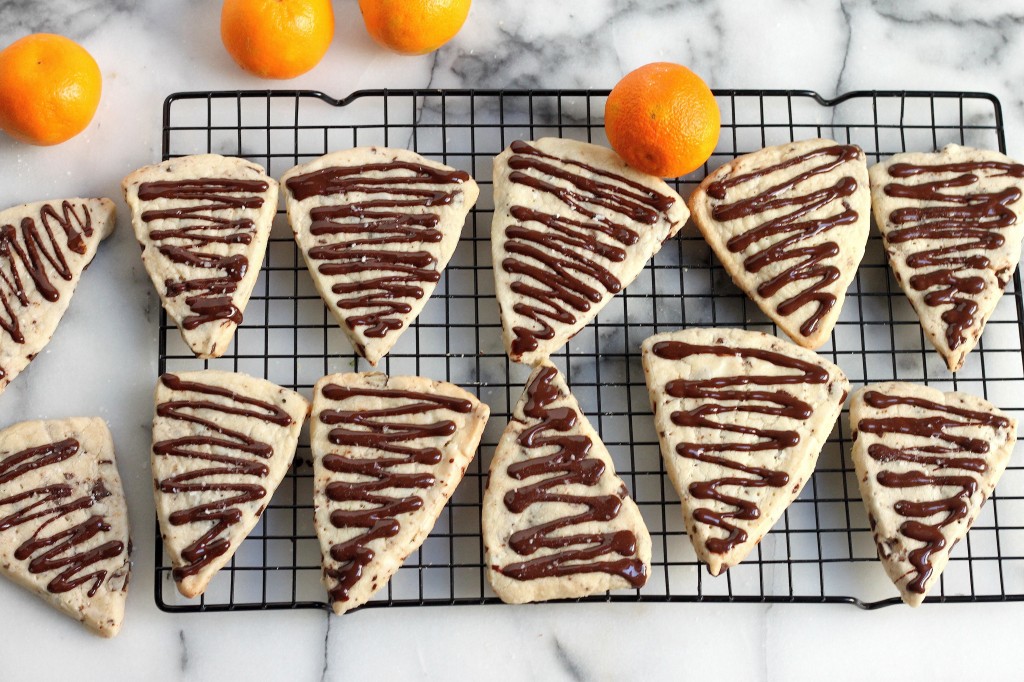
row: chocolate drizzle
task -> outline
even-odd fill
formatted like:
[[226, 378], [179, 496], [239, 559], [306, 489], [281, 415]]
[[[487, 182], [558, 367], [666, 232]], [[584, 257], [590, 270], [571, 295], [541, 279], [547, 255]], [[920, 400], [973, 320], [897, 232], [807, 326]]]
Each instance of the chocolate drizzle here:
[[638, 243], [640, 236], [634, 229], [608, 215], [618, 216], [626, 222], [655, 225], [676, 200], [620, 175], [573, 160], [546, 154], [525, 142], [517, 141], [509, 145], [512, 153], [508, 160], [510, 182], [523, 185], [560, 202], [559, 210], [553, 214], [514, 204], [508, 211], [517, 222], [505, 228], [507, 257], [501, 263], [502, 269], [514, 277], [510, 290], [531, 302], [516, 302], [514, 312], [533, 321], [533, 327], [514, 326], [513, 354], [521, 355], [538, 349], [538, 340], [550, 340], [556, 335], [552, 323], [569, 326], [578, 322], [574, 312], [585, 313], [608, 293], [618, 293], [623, 285], [602, 262], [621, 263], [627, 258], [627, 248]]
[[[824, 262], [839, 255], [839, 245], [833, 241], [810, 243], [836, 228], [856, 223], [860, 216], [847, 201], [858, 189], [858, 182], [850, 175], [841, 176], [832, 184], [805, 194], [797, 194], [800, 185], [818, 176], [829, 174], [847, 164], [863, 158], [861, 150], [853, 145], [828, 145], [787, 159], [777, 164], [739, 175], [730, 176], [708, 184], [707, 195], [717, 201], [711, 212], [714, 219], [721, 222], [751, 218], [769, 211], [782, 211], [779, 215], [731, 238], [726, 245], [731, 253], [742, 253], [756, 245], [757, 249], [746, 256], [743, 265], [747, 272], [755, 274], [768, 266], [783, 262], [797, 261], [758, 285], [757, 294], [768, 299], [789, 285], [809, 280], [806, 287], [776, 305], [779, 315], [789, 316], [811, 303], [817, 306], [801, 325], [800, 332], [806, 336], [814, 335], [823, 318], [835, 307], [836, 295], [824, 290], [840, 278], [838, 267]], [[729, 190], [755, 181], [754, 188], [771, 182], [771, 175], [808, 162], [815, 164], [784, 181], [771, 185], [755, 194], [726, 203]], [[766, 246], [760, 244], [778, 235], [786, 236]], [[808, 217], [817, 212], [820, 217]]]
[[[707, 429], [755, 437], [755, 441], [707, 442], [686, 442], [676, 445], [676, 452], [683, 457], [708, 463], [746, 475], [732, 475], [690, 484], [688, 491], [695, 499], [715, 501], [733, 510], [720, 512], [707, 508], [694, 509], [693, 515], [696, 522], [723, 529], [728, 534], [723, 538], [709, 538], [704, 544], [711, 553], [724, 554], [748, 540], [748, 533], [734, 524], [731, 520], [752, 521], [760, 517], [761, 511], [755, 502], [724, 492], [723, 487], [746, 489], [767, 487], [782, 488], [790, 482], [786, 472], [752, 464], [752, 453], [766, 453], [769, 461], [778, 459], [778, 452], [799, 445], [801, 435], [795, 430], [760, 428], [710, 419], [715, 415], [737, 413], [767, 415], [769, 423], [785, 418], [804, 422], [811, 418], [814, 408], [780, 387], [803, 384], [827, 384], [830, 379], [828, 370], [822, 366], [765, 349], [694, 345], [679, 341], [665, 341], [654, 344], [652, 351], [657, 357], [668, 360], [682, 360], [692, 356], [709, 355], [762, 361], [795, 372], [775, 376], [748, 374], [689, 380], [681, 379], [669, 381], [664, 390], [673, 398], [696, 400], [700, 403], [690, 410], [672, 412], [671, 419], [675, 425], [697, 429]], [[741, 453], [741, 457], [729, 457], [719, 453]]]
[[[0, 327], [18, 344], [25, 342], [16, 305], [23, 308], [31, 304], [26, 286], [30, 281], [41, 297], [52, 304], [59, 299], [60, 293], [51, 281], [51, 272], [69, 283], [75, 274], [67, 262], [62, 243], [75, 254], [84, 255], [87, 250], [85, 239], [93, 234], [91, 213], [85, 205], [74, 206], [66, 199], [58, 207], [48, 203], [41, 207], [38, 219], [24, 216], [17, 227], [11, 224], [0, 226], [0, 265], [6, 260], [6, 267], [0, 269], [0, 301], [5, 312], [0, 317]], [[6, 374], [0, 369], [0, 379]]]
[[[950, 432], [968, 427], [987, 427], [995, 430], [1009, 428], [1011, 422], [1002, 416], [955, 407], [912, 396], [887, 395], [876, 391], [869, 391], [864, 394], [864, 402], [872, 408], [883, 410], [898, 406], [909, 406], [927, 411], [926, 416], [861, 419], [856, 426], [858, 432], [875, 434], [882, 441], [889, 434], [911, 435], [920, 439], [917, 443], [897, 448], [875, 442], [867, 448], [867, 455], [883, 465], [895, 462], [905, 462], [912, 467], [906, 471], [880, 470], [875, 479], [884, 487], [899, 489], [915, 488], [956, 489], [956, 493], [947, 498], [917, 502], [902, 499], [894, 505], [895, 512], [906, 519], [898, 529], [903, 535], [925, 545], [908, 552], [907, 560], [913, 565], [916, 576], [908, 582], [907, 590], [924, 594], [932, 574], [931, 555], [946, 549], [947, 544], [942, 529], [968, 517], [971, 500], [980, 488], [977, 476], [987, 472], [988, 465], [984, 456], [989, 452], [991, 439], [972, 438]], [[922, 520], [945, 514], [938, 522], [926, 523]]]
[[371, 338], [381, 338], [405, 325], [400, 317], [413, 311], [409, 301], [424, 298], [423, 283], [436, 284], [440, 277], [437, 260], [428, 250], [388, 249], [385, 245], [426, 244], [441, 242], [440, 214], [429, 209], [451, 205], [462, 194], [461, 185], [471, 179], [464, 171], [437, 168], [424, 164], [394, 160], [389, 162], [352, 166], [334, 166], [292, 177], [285, 183], [297, 201], [318, 197], [334, 197], [332, 205], [312, 207], [310, 234], [330, 240], [308, 250], [308, 259], [320, 262], [317, 271], [326, 276], [351, 276], [370, 273], [367, 279], [336, 282], [330, 290], [339, 297], [335, 304], [343, 311], [362, 311], [348, 314], [344, 319], [350, 328], [365, 327], [364, 335]]
[[[884, 236], [888, 245], [919, 240], [940, 240], [943, 245], [910, 253], [905, 262], [910, 269], [925, 271], [911, 277], [908, 285], [918, 292], [925, 292], [924, 301], [930, 307], [947, 307], [940, 316], [946, 326], [945, 338], [950, 349], [954, 350], [964, 343], [966, 332], [980, 325], [978, 299], [987, 286], [984, 278], [963, 271], [992, 269], [991, 260], [982, 252], [997, 250], [1005, 244], [1005, 236], [998, 231], [1016, 223], [1016, 213], [1008, 207], [1021, 200], [1020, 186], [1008, 186], [996, 192], [972, 192], [967, 189], [980, 182], [978, 171], [988, 171], [988, 177], [1024, 178], [1024, 165], [994, 161], [977, 161], [932, 165], [894, 164], [888, 167], [889, 177], [901, 179], [923, 176], [931, 179], [914, 184], [889, 183], [884, 188], [885, 195], [922, 203], [917, 206], [897, 208], [886, 218], [895, 228]], [[1004, 272], [995, 272], [1000, 287], [1005, 287], [1009, 274]], [[952, 187], [967, 190], [960, 194], [942, 191]]]
[[[326, 399], [340, 403], [352, 398], [370, 398], [383, 400], [385, 406], [374, 409], [354, 405], [352, 409], [324, 409], [318, 419], [330, 428], [327, 438], [331, 444], [342, 447], [345, 454], [330, 453], [323, 456], [323, 465], [328, 471], [345, 476], [345, 480], [333, 480], [325, 487], [328, 500], [345, 504], [345, 509], [333, 509], [330, 514], [331, 525], [340, 529], [363, 529], [362, 533], [330, 547], [330, 555], [341, 566], [325, 569], [325, 574], [338, 582], [329, 590], [331, 601], [349, 601], [351, 589], [364, 577], [364, 569], [375, 558], [375, 551], [368, 546], [373, 540], [397, 536], [401, 528], [399, 516], [421, 509], [424, 501], [414, 491], [432, 488], [436, 478], [428, 471], [408, 471], [409, 465], [432, 467], [440, 463], [443, 455], [440, 449], [416, 443], [425, 439], [447, 439], [456, 433], [456, 422], [443, 418], [445, 412], [468, 414], [473, 408], [471, 401], [442, 395], [383, 388], [379, 389], [328, 384], [321, 391]], [[410, 416], [433, 414], [436, 421], [413, 422]], [[363, 448], [371, 451], [372, 456], [352, 457], [353, 448]], [[385, 494], [387, 490], [408, 492]]]
[[[93, 514], [76, 525], [44, 535], [50, 525], [65, 517], [92, 508], [96, 502], [112, 495], [100, 481], [95, 481], [88, 494], [77, 497], [71, 484], [62, 482], [24, 490], [0, 499], [0, 509], [9, 505], [21, 505], [0, 519], [0, 533], [29, 522], [38, 524], [34, 533], [13, 551], [15, 560], [28, 561], [29, 572], [36, 574], [60, 571], [45, 586], [50, 593], [63, 593], [90, 583], [87, 595], [93, 597], [106, 578], [107, 569], [90, 570], [94, 564], [121, 555], [125, 550], [124, 542], [111, 540], [87, 549], [80, 547], [100, 534], [110, 531], [111, 527], [101, 515]], [[31, 471], [67, 460], [79, 454], [81, 445], [72, 437], [20, 451], [0, 460], [0, 485], [8, 484]], [[57, 472], [55, 478], [64, 479], [63, 472]]]
[[159, 253], [173, 263], [212, 271], [213, 276], [209, 277], [165, 281], [166, 295], [173, 298], [186, 293], [185, 301], [192, 314], [184, 318], [181, 323], [184, 329], [191, 330], [208, 323], [224, 319], [239, 325], [242, 321], [242, 312], [231, 302], [232, 295], [248, 271], [250, 265], [246, 256], [239, 253], [223, 255], [205, 249], [211, 244], [246, 245], [251, 243], [256, 229], [254, 221], [249, 217], [228, 218], [218, 214], [225, 211], [258, 210], [263, 206], [265, 193], [269, 186], [265, 181], [222, 178], [204, 178], [175, 181], [146, 182], [137, 187], [139, 201], [153, 201], [190, 202], [174, 204], [167, 208], [142, 211], [141, 220], [145, 223], [166, 220], [178, 221], [178, 226], [150, 230], [149, 236]]
[[[153, 443], [154, 456], [201, 460], [211, 463], [208, 467], [190, 470], [156, 481], [157, 491], [166, 494], [217, 497], [208, 502], [173, 512], [168, 519], [172, 525], [199, 524], [208, 528], [200, 537], [181, 552], [182, 559], [189, 563], [173, 570], [174, 578], [179, 581], [198, 572], [213, 560], [229, 551], [231, 542], [224, 536], [230, 527], [242, 519], [240, 506], [264, 498], [267, 490], [259, 483], [245, 483], [242, 478], [261, 479], [268, 475], [270, 469], [265, 462], [275, 455], [272, 446], [238, 431], [225, 428], [220, 422], [223, 416], [235, 416], [259, 420], [285, 428], [293, 422], [289, 414], [279, 406], [235, 393], [229, 389], [194, 381], [186, 381], [173, 374], [163, 374], [159, 381], [171, 391], [209, 396], [197, 399], [179, 395], [156, 406], [157, 416], [190, 424], [195, 432], [204, 427], [214, 435], [188, 435]], [[235, 477], [232, 481], [211, 480], [226, 476]]]
[[[532, 580], [541, 578], [600, 572], [619, 576], [636, 588], [642, 587], [647, 581], [646, 566], [637, 556], [637, 538], [631, 530], [564, 534], [557, 531], [590, 523], [609, 523], [618, 516], [627, 493], [623, 486], [616, 494], [576, 494], [558, 492], [558, 488], [571, 485], [596, 487], [607, 468], [602, 460], [589, 456], [593, 443], [589, 437], [574, 433], [580, 416], [571, 407], [551, 407], [559, 398], [556, 368], [548, 366], [540, 368], [526, 390], [527, 398], [524, 413], [530, 425], [519, 434], [516, 442], [530, 458], [510, 464], [506, 474], [524, 484], [505, 493], [504, 504], [515, 515], [524, 514], [532, 505], [565, 504], [582, 507], [579, 513], [516, 531], [509, 539], [509, 548], [523, 557], [529, 557], [539, 550], [555, 550], [542, 556], [496, 568], [502, 574], [517, 580]], [[551, 455], [530, 456], [530, 451], [552, 447], [558, 448]], [[617, 555], [622, 558], [599, 560], [606, 555]]]

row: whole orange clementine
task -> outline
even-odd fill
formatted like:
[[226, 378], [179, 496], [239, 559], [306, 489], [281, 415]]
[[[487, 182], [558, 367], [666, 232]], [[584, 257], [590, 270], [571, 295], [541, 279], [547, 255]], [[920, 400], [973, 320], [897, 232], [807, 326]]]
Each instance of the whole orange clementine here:
[[719, 137], [721, 123], [719, 110], [713, 94], [702, 79], [686, 67], [672, 63], [660, 62], [645, 65], [629, 73], [618, 82], [607, 99], [605, 113], [605, 128], [611, 146], [630, 165], [639, 170], [661, 177], [675, 177], [687, 174], [703, 165], [713, 152]]
[[98, 65], [89, 53], [77, 43], [65, 37], [51, 34], [33, 34], [18, 40], [0, 52], [0, 128], [18, 140], [37, 145], [51, 145], [63, 142], [83, 131], [93, 119], [101, 96], [102, 78]]
[[434, 51], [450, 40], [459, 32], [469, 13], [471, 0], [358, 0], [368, 33], [376, 42], [398, 53], [410, 55], [421, 55]]
[[221, 35], [223, 44], [236, 63], [245, 70], [262, 78], [287, 79], [296, 77], [308, 71], [318, 64], [326, 53], [334, 35], [334, 15], [330, 0], [224, 0], [221, 16]]

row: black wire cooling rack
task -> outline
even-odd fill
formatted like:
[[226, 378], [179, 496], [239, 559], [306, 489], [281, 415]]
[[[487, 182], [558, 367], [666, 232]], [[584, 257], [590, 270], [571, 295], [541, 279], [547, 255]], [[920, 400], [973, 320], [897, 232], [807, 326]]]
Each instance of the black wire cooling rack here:
[[[510, 363], [503, 351], [489, 250], [492, 158], [513, 140], [557, 135], [603, 143], [603, 91], [379, 90], [358, 92], [340, 101], [318, 92], [193, 92], [170, 95], [164, 104], [163, 158], [206, 152], [243, 156], [264, 165], [272, 176], [330, 151], [361, 145], [401, 146], [472, 173], [482, 190], [455, 254], [431, 300], [379, 369], [390, 374], [414, 374], [454, 382], [477, 394], [493, 411], [477, 457], [427, 540], [367, 607], [496, 603], [485, 580], [479, 506], [493, 449], [528, 376], [527, 368]], [[844, 602], [871, 609], [900, 601], [878, 561], [850, 459], [849, 417], [845, 410], [805, 491], [747, 560], [715, 579], [698, 563], [685, 533], [676, 496], [664, 473], [640, 361], [639, 343], [650, 334], [691, 326], [725, 326], [778, 331], [732, 282], [690, 225], [666, 245], [634, 283], [553, 358], [605, 442], [643, 514], [654, 540], [652, 574], [645, 588], [589, 598], [594, 601]], [[675, 183], [684, 198], [709, 170], [738, 155], [773, 144], [820, 136], [862, 146], [870, 163], [904, 150], [931, 150], [952, 142], [1005, 151], [1000, 102], [989, 94], [934, 92], [853, 92], [830, 100], [808, 91], [718, 90], [723, 126], [719, 146], [706, 167]], [[1018, 273], [988, 324], [983, 340], [954, 377], [924, 339], [914, 312], [889, 273], [879, 236], [874, 233], [831, 340], [820, 353], [843, 368], [854, 385], [898, 379], [980, 394], [1010, 413], [1024, 413], [1024, 307]], [[251, 373], [310, 395], [313, 383], [326, 373], [371, 368], [353, 352], [316, 293], [280, 210], [261, 275], [229, 353], [208, 363], [194, 358], [164, 314], [160, 323], [159, 366], [160, 372], [210, 367]], [[305, 431], [293, 467], [252, 533], [198, 601], [179, 597], [157, 532], [155, 602], [166, 611], [206, 611], [328, 607], [319, 572], [320, 554], [312, 523], [311, 460]], [[1017, 456], [965, 542], [959, 544], [929, 602], [1024, 600], [1024, 465]]]

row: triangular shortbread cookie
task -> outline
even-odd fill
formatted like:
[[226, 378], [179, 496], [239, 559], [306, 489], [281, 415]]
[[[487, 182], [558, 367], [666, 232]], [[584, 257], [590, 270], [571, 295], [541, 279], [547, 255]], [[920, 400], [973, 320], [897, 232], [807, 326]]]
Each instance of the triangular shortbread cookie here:
[[226, 353], [258, 277], [277, 206], [277, 183], [257, 164], [238, 158], [208, 154], [177, 158], [136, 170], [123, 180], [122, 187], [132, 214], [134, 231], [142, 249], [142, 260], [167, 312], [180, 329], [183, 339], [199, 358], [216, 358]]
[[165, 549], [169, 556], [179, 592], [189, 599], [203, 593], [216, 572], [231, 559], [238, 547], [255, 526], [291, 464], [309, 404], [301, 395], [264, 380], [240, 374], [211, 370], [161, 375], [156, 387], [152, 455], [156, 507]]
[[495, 451], [483, 500], [482, 529], [488, 578], [496, 594], [508, 604], [580, 597], [615, 589], [642, 588], [650, 574], [651, 538], [639, 510], [616, 472], [610, 455], [554, 365], [544, 361], [533, 372]]
[[917, 313], [926, 336], [954, 373], [961, 368], [968, 353], [973, 349], [1019, 263], [1024, 232], [1024, 166], [997, 152], [947, 145], [940, 153], [901, 153], [870, 169], [873, 207], [894, 275]]
[[694, 221], [736, 284], [794, 341], [805, 348], [816, 349], [828, 341], [840, 314], [848, 286], [854, 278], [865, 251], [870, 223], [870, 196], [864, 152], [858, 147], [819, 138], [767, 148], [739, 157], [715, 170], [696, 188], [689, 201]]
[[130, 560], [131, 545], [125, 498], [115, 461], [112, 438], [104, 420], [97, 418], [71, 418], [58, 420], [22, 422], [0, 431], [0, 572], [107, 638], [117, 635], [122, 624], [131, 565]]
[[113, 232], [115, 225], [115, 208], [112, 200], [75, 198], [25, 204], [0, 212], [0, 356], [0, 393], [49, 342], [69, 304], [82, 273], [95, 256], [99, 243]]
[[491, 238], [496, 297], [500, 309], [505, 347], [512, 361], [538, 365], [589, 323], [616, 293], [629, 286], [667, 239], [677, 234], [690, 215], [683, 200], [661, 179], [633, 170], [611, 149], [567, 139], [546, 138], [531, 142], [515, 141], [494, 160], [494, 212]]
[[739, 563], [752, 551], [800, 493], [813, 472], [818, 456], [840, 413], [850, 385], [840, 368], [809, 351], [764, 333], [732, 329], [689, 329], [650, 337], [642, 343], [643, 362], [666, 469], [681, 500], [686, 529], [697, 554], [714, 576]]
[[424, 542], [476, 453], [490, 409], [460, 387], [419, 377], [391, 377], [378, 373], [328, 375], [316, 383], [310, 434], [314, 465], [314, 520], [322, 551], [323, 579], [336, 615], [362, 605], [387, 584], [406, 558]]
[[465, 219], [478, 197], [479, 189], [468, 173], [430, 160], [408, 150], [371, 147], [334, 152], [289, 170], [283, 177], [289, 221], [317, 289], [358, 353], [374, 365], [391, 350], [403, 331], [415, 320], [434, 290], [459, 241]]
[[1016, 439], [1016, 422], [983, 399], [961, 393], [944, 393], [934, 388], [907, 383], [891, 382], [866, 386], [852, 397], [850, 418], [854, 441], [852, 456], [880, 558], [885, 569], [910, 607], [919, 605], [946, 567], [952, 547], [965, 537], [1008, 464]]

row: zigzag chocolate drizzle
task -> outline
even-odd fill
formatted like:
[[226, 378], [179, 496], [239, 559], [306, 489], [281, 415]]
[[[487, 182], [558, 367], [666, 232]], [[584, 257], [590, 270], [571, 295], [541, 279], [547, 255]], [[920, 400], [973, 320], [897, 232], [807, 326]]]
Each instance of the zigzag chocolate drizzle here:
[[[973, 193], [968, 189], [979, 182], [978, 171], [987, 171], [990, 176], [1024, 178], [1024, 165], [992, 161], [928, 165], [894, 164], [888, 167], [888, 176], [898, 179], [923, 177], [932, 179], [915, 184], [889, 183], [884, 188], [885, 195], [921, 202], [918, 206], [897, 208], [887, 218], [897, 228], [885, 235], [886, 243], [903, 243], [918, 240], [939, 240], [943, 244], [935, 248], [918, 250], [907, 257], [906, 266], [919, 271], [907, 282], [914, 290], [926, 292], [924, 302], [931, 307], [948, 307], [940, 316], [946, 324], [946, 341], [951, 350], [959, 347], [965, 340], [965, 331], [979, 324], [977, 297], [983, 293], [987, 285], [983, 277], [962, 274], [966, 270], [985, 270], [991, 268], [991, 260], [982, 252], [995, 250], [1003, 246], [1006, 237], [998, 231], [1016, 223], [1016, 213], [1008, 207], [1021, 199], [1021, 188], [1012, 186], [992, 193]], [[1005, 287], [1011, 273], [999, 272], [995, 275], [1001, 287]], [[962, 187], [964, 193], [947, 193], [942, 190]]]
[[339, 281], [330, 290], [339, 297], [335, 304], [342, 310], [361, 310], [344, 318], [350, 328], [365, 327], [364, 336], [377, 339], [402, 328], [404, 323], [398, 316], [412, 311], [410, 301], [424, 297], [423, 283], [437, 283], [440, 278], [437, 261], [428, 251], [395, 250], [378, 247], [391, 244], [423, 244], [440, 242], [443, 236], [438, 227], [440, 215], [425, 209], [449, 205], [462, 193], [460, 185], [471, 178], [464, 171], [439, 169], [428, 165], [394, 160], [390, 162], [352, 166], [333, 166], [290, 178], [286, 184], [297, 202], [317, 196], [331, 197], [331, 205], [312, 207], [310, 234], [331, 238], [331, 242], [308, 249], [308, 258], [321, 263], [316, 267], [322, 275], [333, 276], [372, 273], [372, 278], [353, 282]]
[[171, 298], [187, 293], [186, 303], [192, 314], [182, 320], [182, 327], [190, 330], [217, 320], [228, 320], [237, 324], [242, 323], [242, 313], [230, 300], [251, 265], [242, 253], [221, 255], [204, 249], [211, 244], [250, 244], [256, 228], [251, 218], [229, 219], [216, 214], [221, 211], [262, 208], [268, 185], [265, 181], [218, 178], [203, 178], [174, 181], [147, 182], [138, 186], [139, 201], [169, 200], [175, 202], [168, 208], [145, 210], [140, 219], [146, 223], [162, 220], [177, 220], [180, 224], [176, 228], [152, 229], [149, 235], [159, 253], [173, 263], [211, 270], [211, 277], [165, 281], [166, 295]]
[[[768, 299], [792, 283], [810, 280], [807, 286], [777, 305], [777, 313], [787, 316], [810, 304], [816, 304], [816, 308], [801, 325], [800, 332], [806, 336], [813, 334], [836, 303], [836, 296], [823, 290], [841, 277], [838, 268], [823, 262], [840, 254], [838, 243], [825, 240], [812, 245], [805, 243], [838, 227], [855, 223], [859, 216], [846, 200], [858, 190], [857, 180], [850, 176], [843, 176], [832, 185], [804, 194], [798, 194], [801, 185], [817, 176], [827, 174], [863, 156], [861, 150], [853, 145], [832, 145], [821, 147], [770, 166], [747, 173], [724, 178], [708, 185], [706, 194], [718, 202], [712, 208], [712, 218], [721, 222], [749, 218], [770, 211], [782, 210], [781, 214], [731, 238], [726, 245], [731, 253], [743, 252], [763, 241], [781, 234], [786, 236], [768, 246], [761, 245], [746, 257], [743, 264], [747, 272], [754, 274], [775, 263], [793, 261], [788, 267], [758, 286], [757, 294]], [[819, 163], [756, 194], [729, 201], [729, 190], [753, 181], [770, 182], [773, 174], [809, 161]], [[834, 205], [834, 209], [817, 218], [807, 216]]]
[[[208, 502], [173, 512], [168, 519], [172, 525], [200, 524], [206, 531], [180, 553], [187, 564], [173, 569], [174, 578], [179, 581], [198, 572], [211, 561], [229, 551], [231, 542], [223, 535], [243, 517], [240, 505], [264, 498], [268, 491], [257, 481], [269, 475], [269, 467], [264, 463], [274, 455], [272, 446], [238, 431], [225, 428], [219, 421], [223, 414], [259, 420], [285, 427], [293, 423], [289, 414], [279, 406], [235, 393], [231, 390], [195, 381], [186, 381], [173, 374], [163, 374], [159, 381], [178, 394], [196, 394], [226, 399], [222, 401], [179, 395], [156, 405], [157, 416], [207, 428], [214, 435], [187, 435], [154, 443], [153, 454], [164, 457], [178, 457], [209, 462], [209, 467], [191, 470], [157, 481], [157, 491], [166, 494], [228, 494], [215, 497]], [[231, 476], [231, 481], [216, 481], [212, 479]]]
[[[800, 435], [794, 430], [772, 429], [719, 421], [710, 418], [720, 414], [745, 413], [802, 421], [810, 419], [814, 408], [783, 388], [795, 384], [826, 384], [829, 380], [829, 371], [824, 367], [766, 349], [695, 345], [679, 341], [665, 341], [654, 344], [652, 351], [658, 358], [677, 360], [699, 355], [751, 358], [796, 371], [775, 376], [751, 374], [690, 380], [682, 379], [668, 381], [665, 390], [669, 396], [701, 401], [690, 410], [672, 412], [671, 419], [676, 425], [698, 429], [708, 429], [756, 437], [755, 441], [708, 442], [685, 442], [677, 445], [676, 452], [684, 457], [716, 465], [738, 473], [706, 481], [690, 483], [689, 492], [695, 499], [716, 501], [726, 506], [731, 511], [717, 511], [707, 508], [694, 509], [694, 521], [726, 530], [726, 538], [708, 538], [704, 544], [710, 552], [724, 554], [748, 539], [747, 532], [734, 524], [733, 520], [752, 521], [759, 518], [761, 511], [755, 502], [724, 492], [722, 488], [739, 488], [784, 487], [790, 480], [786, 472], [754, 464], [754, 453], [767, 453], [769, 462], [775, 452], [799, 445]], [[742, 453], [730, 457], [724, 453]]]
[[[523, 561], [494, 568], [504, 575], [519, 580], [602, 572], [620, 576], [636, 588], [642, 587], [647, 581], [646, 567], [637, 556], [637, 538], [631, 530], [566, 534], [557, 531], [594, 522], [610, 522], [618, 516], [627, 491], [622, 487], [616, 494], [557, 493], [557, 488], [569, 485], [596, 486], [606, 469], [604, 461], [588, 456], [593, 443], [588, 436], [571, 434], [579, 418], [575, 410], [568, 407], [550, 407], [558, 398], [558, 388], [553, 383], [558, 371], [553, 367], [542, 367], [527, 388], [527, 401], [523, 412], [531, 425], [518, 436], [517, 443], [527, 452], [556, 446], [557, 450], [550, 455], [533, 456], [509, 465], [507, 472], [511, 478], [522, 481], [522, 485], [507, 492], [504, 497], [505, 507], [516, 516], [522, 514], [533, 505], [560, 503], [583, 509], [577, 513], [513, 532], [508, 547], [523, 557]], [[535, 558], [529, 558], [541, 549], [554, 551]], [[610, 554], [620, 558], [600, 560]]]
[[[350, 452], [353, 447], [369, 450], [373, 456], [353, 457], [333, 452], [324, 456], [323, 465], [329, 471], [341, 475], [327, 485], [325, 492], [328, 499], [342, 506], [331, 510], [330, 521], [338, 529], [356, 528], [363, 532], [330, 548], [330, 556], [342, 565], [326, 570], [326, 574], [338, 582], [328, 590], [332, 601], [348, 601], [352, 588], [364, 577], [364, 568], [375, 558], [375, 551], [368, 546], [374, 539], [394, 537], [401, 529], [400, 516], [421, 509], [424, 501], [414, 491], [433, 487], [436, 478], [429, 471], [399, 472], [394, 469], [414, 464], [430, 467], [441, 463], [442, 453], [437, 447], [424, 446], [420, 440], [446, 438], [456, 433], [456, 423], [443, 417], [445, 412], [468, 413], [474, 408], [470, 401], [443, 395], [384, 388], [347, 387], [328, 383], [321, 391], [325, 398], [342, 404], [339, 409], [324, 409], [318, 417], [321, 422], [332, 427], [327, 436], [329, 442]], [[345, 410], [344, 401], [360, 397], [378, 398], [384, 401], [384, 407], [372, 409], [354, 406]], [[430, 413], [435, 421], [413, 422], [407, 417]], [[386, 490], [402, 490], [398, 494], [381, 492]]]
[[[28, 562], [29, 571], [36, 574], [60, 571], [47, 584], [46, 589], [52, 593], [62, 593], [90, 583], [87, 595], [93, 597], [107, 576], [106, 569], [89, 570], [93, 564], [119, 556], [125, 551], [124, 543], [115, 539], [89, 548], [84, 547], [91, 539], [112, 529], [102, 515], [93, 514], [81, 522], [66, 528], [60, 528], [60, 519], [93, 507], [96, 502], [112, 495], [98, 480], [86, 495], [77, 496], [72, 486], [63, 480], [63, 472], [56, 472], [55, 478], [61, 482], [16, 492], [0, 499], [0, 508], [18, 505], [0, 519], [0, 533], [23, 524], [33, 523], [36, 529], [14, 552], [14, 559]], [[0, 461], [0, 486], [12, 483], [25, 473], [70, 459], [80, 452], [80, 443], [71, 437], [63, 440], [34, 447], [12, 454]]]
[[[902, 434], [919, 437], [914, 444], [898, 448], [879, 443], [871, 444], [867, 450], [868, 456], [882, 464], [905, 462], [920, 467], [901, 472], [884, 469], [877, 474], [876, 481], [885, 487], [903, 489], [924, 487], [939, 490], [945, 487], [954, 488], [958, 491], [950, 497], [918, 502], [902, 499], [895, 504], [895, 512], [906, 519], [898, 530], [908, 538], [925, 544], [908, 552], [908, 559], [914, 567], [916, 575], [907, 585], [908, 590], [923, 594], [933, 571], [930, 560], [933, 554], [946, 549], [946, 540], [942, 532], [943, 528], [967, 517], [971, 498], [978, 492], [979, 481], [976, 476], [985, 472], [989, 466], [984, 457], [990, 450], [989, 440], [964, 437], [950, 431], [961, 428], [984, 426], [992, 429], [1009, 428], [1009, 420], [998, 415], [964, 409], [910, 396], [886, 395], [875, 390], [864, 394], [864, 402], [871, 407], [882, 410], [901, 405], [907, 405], [930, 411], [925, 417], [884, 417], [860, 420], [857, 426], [858, 432], [876, 434], [881, 440], [888, 434]], [[932, 523], [923, 520], [942, 514], [942, 518]], [[936, 473], [941, 470], [959, 473]]]
[[[513, 205], [509, 213], [519, 222], [505, 228], [507, 257], [501, 262], [502, 270], [519, 277], [512, 282], [511, 291], [527, 299], [514, 304], [514, 312], [532, 321], [532, 327], [514, 326], [513, 353], [520, 355], [537, 350], [539, 340], [554, 339], [553, 322], [568, 325], [576, 324], [576, 312], [584, 313], [602, 300], [606, 293], [618, 293], [623, 285], [608, 269], [595, 260], [594, 255], [612, 262], [622, 262], [626, 257], [626, 248], [639, 242], [639, 234], [597, 211], [598, 206], [630, 221], [653, 225], [675, 203], [674, 199], [624, 177], [574, 160], [546, 154], [525, 142], [517, 141], [511, 144], [509, 181], [526, 186], [558, 200], [561, 206], [555, 215], [527, 206]], [[585, 170], [597, 178], [581, 176], [575, 169]]]
[[[72, 281], [73, 273], [66, 261], [62, 243], [73, 252], [82, 255], [87, 251], [84, 238], [93, 235], [91, 214], [85, 205], [74, 206], [65, 199], [59, 209], [52, 204], [42, 205], [38, 219], [24, 217], [18, 226], [8, 224], [0, 227], [0, 260], [6, 260], [6, 267], [0, 269], [0, 302], [5, 312], [0, 318], [0, 326], [17, 344], [25, 341], [15, 303], [25, 308], [29, 303], [26, 286], [30, 281], [41, 296], [50, 303], [58, 300], [60, 291], [50, 282], [51, 272], [66, 281]], [[5, 375], [0, 368], [0, 379]]]

